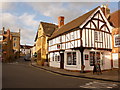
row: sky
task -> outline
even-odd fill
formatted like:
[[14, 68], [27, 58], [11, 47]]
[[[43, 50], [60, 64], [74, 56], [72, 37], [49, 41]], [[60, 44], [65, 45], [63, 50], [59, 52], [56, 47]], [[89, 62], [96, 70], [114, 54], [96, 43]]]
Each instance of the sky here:
[[101, 6], [103, 4], [107, 4], [111, 11], [111, 13], [117, 10], [118, 10], [118, 2], [0, 2], [0, 21], [2, 21], [2, 25], [1, 23], [0, 26], [1, 30], [3, 26], [7, 29], [9, 28], [12, 32], [18, 32], [20, 28], [21, 30], [21, 44], [24, 45], [22, 44], [30, 45], [34, 45], [34, 42], [38, 27], [40, 23], [40, 21], [45, 22], [57, 24], [58, 22], [57, 20], [58, 16], [64, 16], [65, 18], [65, 24], [78, 17], [95, 8], [98, 6]]

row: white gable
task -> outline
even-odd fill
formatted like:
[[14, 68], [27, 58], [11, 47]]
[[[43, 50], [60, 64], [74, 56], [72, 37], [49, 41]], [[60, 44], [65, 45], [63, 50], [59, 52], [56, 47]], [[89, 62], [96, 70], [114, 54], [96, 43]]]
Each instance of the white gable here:
[[[91, 20], [91, 19], [94, 16], [94, 18], [98, 19], [98, 16], [100, 20], [105, 21], [109, 29], [111, 34], [112, 33], [112, 26], [111, 27], [108, 21], [104, 15], [100, 8], [97, 9], [91, 16], [89, 16], [89, 18], [82, 25], [80, 25], [80, 28], [83, 28], [84, 25], [90, 20]], [[99, 15], [98, 13], [94, 16], [95, 13], [96, 13], [97, 11], [100, 11], [101, 15]], [[97, 20], [93, 20], [93, 22], [97, 25], [98, 22]], [[99, 27], [101, 27], [104, 23], [101, 22], [100, 24]], [[96, 28], [93, 26], [93, 24], [91, 25], [92, 28]], [[89, 23], [87, 27], [89, 26]], [[102, 17], [101, 16], [102, 15]], [[102, 17], [104, 17], [102, 18]], [[103, 19], [105, 19], [103, 20]]]

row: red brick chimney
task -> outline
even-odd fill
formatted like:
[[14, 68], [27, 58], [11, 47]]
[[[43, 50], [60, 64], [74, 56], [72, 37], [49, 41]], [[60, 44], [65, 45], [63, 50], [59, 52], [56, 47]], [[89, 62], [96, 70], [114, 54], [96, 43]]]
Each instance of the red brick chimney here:
[[8, 28], [7, 33], [7, 35], [10, 35], [10, 30]]
[[64, 16], [59, 16], [58, 19], [58, 27], [60, 27], [64, 25]]

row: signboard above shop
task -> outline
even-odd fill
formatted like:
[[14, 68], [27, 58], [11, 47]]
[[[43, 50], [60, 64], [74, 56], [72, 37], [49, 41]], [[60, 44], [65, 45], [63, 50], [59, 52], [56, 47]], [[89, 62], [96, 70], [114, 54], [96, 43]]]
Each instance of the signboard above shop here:
[[120, 35], [118, 34], [119, 35], [114, 35], [114, 47], [120, 47]]

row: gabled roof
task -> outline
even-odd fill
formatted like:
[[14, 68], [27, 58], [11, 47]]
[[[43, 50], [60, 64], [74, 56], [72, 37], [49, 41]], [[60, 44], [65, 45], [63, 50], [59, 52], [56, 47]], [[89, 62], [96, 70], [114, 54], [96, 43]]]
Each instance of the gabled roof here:
[[47, 36], [51, 36], [53, 33], [55, 29], [57, 29], [58, 26], [54, 24], [51, 23], [41, 22], [41, 24], [43, 28], [44, 32]]
[[[53, 33], [58, 27], [57, 25], [51, 23], [41, 22], [40, 21], [40, 25], [42, 25], [43, 29], [43, 31], [45, 35], [50, 37]], [[35, 41], [36, 41], [38, 37], [38, 30], [36, 36]]]
[[98, 7], [94, 9], [79, 17], [68, 23], [61, 27], [53, 33], [51, 37], [48, 39], [51, 39], [64, 33], [79, 26], [88, 18], [91, 14], [97, 10], [100, 6], [98, 6]]
[[118, 10], [110, 14], [110, 22], [112, 22], [113, 26], [118, 28], [119, 26], [120, 28], [120, 10]]

